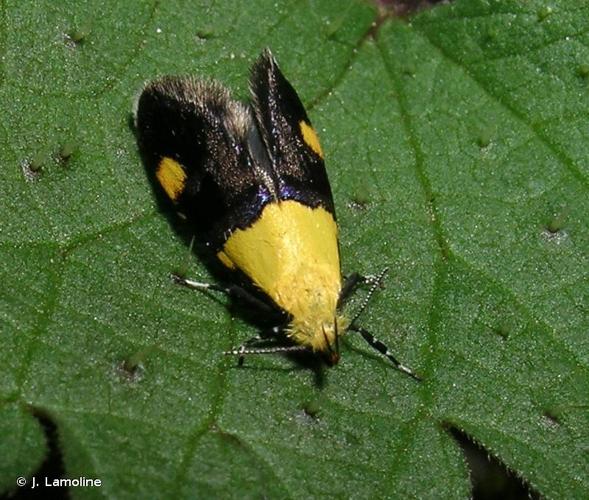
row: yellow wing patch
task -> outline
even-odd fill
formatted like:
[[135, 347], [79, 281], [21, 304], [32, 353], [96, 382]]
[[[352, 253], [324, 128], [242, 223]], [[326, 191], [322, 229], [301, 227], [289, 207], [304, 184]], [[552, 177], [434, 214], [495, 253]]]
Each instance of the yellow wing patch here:
[[303, 139], [306, 144], [318, 155], [323, 159], [324, 155], [317, 135], [313, 127], [309, 124], [302, 120], [299, 124]]
[[187, 176], [184, 170], [180, 164], [174, 160], [168, 157], [164, 157], [159, 164], [156, 171], [156, 177], [170, 199], [176, 201], [184, 189]]
[[[337, 226], [332, 214], [320, 207], [312, 208], [292, 200], [267, 204], [258, 219], [248, 228], [235, 230], [217, 255], [225, 266], [240, 269], [281, 308], [291, 314], [292, 320], [288, 333], [297, 342], [317, 350], [326, 350], [326, 338], [333, 344], [337, 303], [341, 286], [340, 264], [337, 240]], [[344, 326], [339, 319], [337, 325]]]

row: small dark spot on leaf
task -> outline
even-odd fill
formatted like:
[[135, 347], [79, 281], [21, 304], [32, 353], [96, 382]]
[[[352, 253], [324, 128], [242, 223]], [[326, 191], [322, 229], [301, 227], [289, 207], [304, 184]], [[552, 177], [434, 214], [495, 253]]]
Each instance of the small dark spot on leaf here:
[[366, 200], [361, 200], [352, 198], [354, 199], [349, 200], [348, 207], [354, 210], [361, 211], [366, 210], [368, 204]]
[[246, 448], [243, 441], [235, 435], [224, 431], [215, 426], [215, 427], [211, 429], [213, 431], [224, 441], [230, 445], [239, 448]]
[[477, 133], [476, 142], [480, 148], [484, 148], [488, 147], [491, 143], [494, 133], [491, 127], [480, 127]]
[[587, 79], [589, 76], [589, 63], [581, 63], [577, 68], [577, 75], [583, 79]]
[[545, 409], [542, 415], [542, 420], [546, 428], [555, 429], [561, 426], [561, 422], [559, 417], [553, 409]]
[[63, 159], [65, 160], [70, 158], [73, 154], [74, 153], [76, 148], [74, 144], [70, 142], [63, 143], [59, 151], [59, 156]]
[[30, 159], [24, 160], [21, 164], [21, 168], [24, 176], [27, 181], [34, 181], [38, 180], [41, 175], [43, 168], [48, 162], [48, 156], [44, 153], [39, 153], [34, 156]]
[[348, 207], [358, 210], [365, 210], [368, 206], [370, 202], [373, 195], [370, 188], [367, 184], [360, 181], [354, 188], [353, 192], [351, 193], [350, 200], [348, 203]]
[[566, 221], [570, 210], [566, 207], [556, 208], [545, 220], [542, 235], [544, 238], [552, 243], [556, 243], [559, 244], [567, 240], [568, 235], [565, 230], [566, 226]]
[[30, 161], [30, 167], [31, 169], [36, 171], [40, 171], [45, 164], [47, 164], [47, 163], [49, 159], [46, 153], [42, 152], [44, 153], [39, 153], [34, 156], [33, 157]]
[[66, 41], [71, 45], [78, 46], [84, 43], [90, 33], [90, 29], [84, 26], [80, 26], [80, 27], [72, 29], [65, 34]]
[[510, 330], [508, 326], [505, 322], [501, 322], [493, 328], [493, 332], [499, 336], [504, 340], [508, 339], [510, 334]]
[[549, 232], [554, 233], [558, 232], [564, 228], [564, 219], [561, 217], [555, 217], [547, 224], [546, 228]]
[[341, 15], [333, 21], [326, 23], [324, 30], [325, 37], [330, 40], [334, 39], [338, 31], [340, 31], [343, 25], [345, 20], [345, 16]]
[[76, 145], [72, 142], [64, 142], [57, 153], [57, 162], [63, 166], [65, 166], [70, 160], [77, 150]]
[[314, 421], [318, 420], [321, 409], [319, 401], [315, 400], [311, 400], [306, 402], [302, 405], [302, 409], [305, 415]]
[[143, 378], [145, 371], [143, 363], [147, 351], [143, 350], [123, 360], [117, 365], [116, 370], [119, 377], [123, 380], [132, 383], [138, 382]]
[[545, 226], [546, 231], [552, 234], [556, 234], [564, 229], [567, 215], [565, 210], [553, 213], [546, 223]]
[[198, 39], [205, 40], [210, 39], [214, 37], [214, 31], [212, 27], [213, 26], [206, 26], [196, 31], [196, 35]]
[[497, 28], [498, 27], [492, 26], [487, 29], [485, 33], [485, 37], [486, 41], [490, 43], [495, 41], [497, 39], [499, 32]]
[[411, 63], [412, 62], [409, 62], [405, 63], [402, 69], [403, 76], [404, 75], [410, 77], [414, 77], [416, 74], [417, 70], [415, 64]]
[[539, 22], [545, 21], [553, 12], [553, 11], [552, 7], [548, 6], [543, 6], [537, 10], [537, 18]]

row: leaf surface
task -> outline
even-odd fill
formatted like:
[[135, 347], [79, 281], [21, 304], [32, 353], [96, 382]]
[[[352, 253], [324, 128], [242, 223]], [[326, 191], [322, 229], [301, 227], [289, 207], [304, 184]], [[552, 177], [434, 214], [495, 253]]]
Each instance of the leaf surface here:
[[[468, 468], [447, 427], [461, 429], [546, 497], [579, 498], [589, 494], [588, 413], [588, 220], [589, 2], [463, 0], [422, 13], [409, 20], [382, 19], [369, 5], [357, 2], [273, 2], [257, 0], [239, 6], [226, 2], [5, 2], [0, 8], [0, 99], [1, 253], [0, 317], [4, 339], [0, 348], [0, 488], [14, 492], [17, 476], [32, 478], [48, 448], [37, 413], [55, 423], [67, 477], [100, 478], [101, 488], [71, 488], [73, 498], [197, 496], [292, 498], [335, 496], [361, 498], [386, 497], [453, 498], [469, 496]], [[322, 373], [280, 356], [250, 358], [243, 369], [220, 353], [257, 333], [222, 299], [172, 286], [168, 273], [187, 266], [190, 277], [212, 279], [158, 206], [142, 167], [131, 125], [132, 104], [144, 81], [166, 74], [196, 74], [220, 80], [245, 99], [249, 66], [265, 46], [270, 46], [306, 105], [322, 140], [337, 207], [344, 272], [375, 273], [390, 266], [389, 279], [362, 318], [363, 325], [388, 344], [398, 357], [425, 378], [419, 384], [396, 371], [352, 334], [346, 338], [341, 365]]]

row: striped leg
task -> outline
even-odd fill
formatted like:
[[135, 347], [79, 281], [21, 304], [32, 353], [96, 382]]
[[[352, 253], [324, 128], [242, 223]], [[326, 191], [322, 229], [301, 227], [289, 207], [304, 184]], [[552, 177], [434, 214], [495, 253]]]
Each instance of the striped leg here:
[[386, 357], [393, 363], [396, 368], [410, 376], [417, 381], [423, 380], [410, 369], [398, 361], [385, 344], [376, 338], [369, 332], [363, 328], [353, 325], [349, 329], [360, 334], [369, 345]]
[[[249, 341], [236, 348], [223, 353], [226, 355], [233, 355], [238, 356], [238, 366], [243, 366], [245, 355], [257, 355], [281, 353], [303, 352], [308, 350], [303, 346], [280, 346], [258, 347], [248, 347]], [[249, 340], [256, 340], [255, 338]]]
[[205, 291], [210, 290], [224, 293], [232, 298], [234, 298], [248, 304], [261, 312], [269, 316], [278, 316], [277, 311], [272, 307], [253, 295], [245, 289], [237, 285], [224, 286], [212, 283], [199, 282], [184, 278], [176, 274], [172, 274], [171, 277], [174, 283], [193, 289]]
[[297, 345], [293, 346], [274, 346], [255, 348], [257, 347], [248, 347], [244, 344], [239, 347], [229, 351], [224, 352], [225, 355], [235, 355], [241, 358], [245, 355], [260, 354], [268, 354], [288, 352], [304, 352], [308, 350], [306, 347]]
[[[233, 355], [238, 356], [238, 366], [242, 366], [246, 355], [257, 354], [268, 354], [284, 352], [300, 352], [308, 350], [302, 346], [286, 346], [278, 344], [277, 341], [284, 332], [284, 326], [278, 325], [267, 330], [265, 335], [258, 334], [247, 340], [239, 346], [224, 352], [225, 355]], [[256, 345], [261, 343], [261, 347]]]
[[238, 366], [242, 366], [245, 358], [244, 354], [246, 350], [257, 343], [262, 342], [266, 340], [259, 334], [245, 341], [243, 344], [236, 348], [234, 348], [229, 351], [226, 351], [222, 354], [226, 355], [233, 354], [238, 356]]

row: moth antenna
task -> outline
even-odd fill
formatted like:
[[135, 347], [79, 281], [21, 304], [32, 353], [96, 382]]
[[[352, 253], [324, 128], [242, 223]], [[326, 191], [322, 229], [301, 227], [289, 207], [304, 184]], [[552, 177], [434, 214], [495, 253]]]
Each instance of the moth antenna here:
[[226, 355], [234, 355], [238, 356], [249, 355], [268, 354], [289, 352], [304, 352], [309, 350], [304, 346], [297, 345], [295, 346], [279, 346], [263, 348], [248, 348], [244, 346], [227, 351], [222, 354]]
[[372, 285], [369, 290], [367, 295], [361, 304], [359, 309], [353, 318], [350, 323], [350, 327], [355, 324], [356, 321], [364, 311], [372, 297], [376, 291], [381, 285], [389, 269], [388, 267], [385, 267], [377, 276], [372, 279]]
[[417, 381], [422, 381], [422, 378], [416, 374], [409, 368], [401, 363], [399, 361], [392, 353], [387, 346], [383, 342], [376, 338], [369, 332], [363, 328], [354, 326], [350, 330], [358, 332], [370, 346], [384, 356], [389, 359], [396, 369], [408, 375]]

